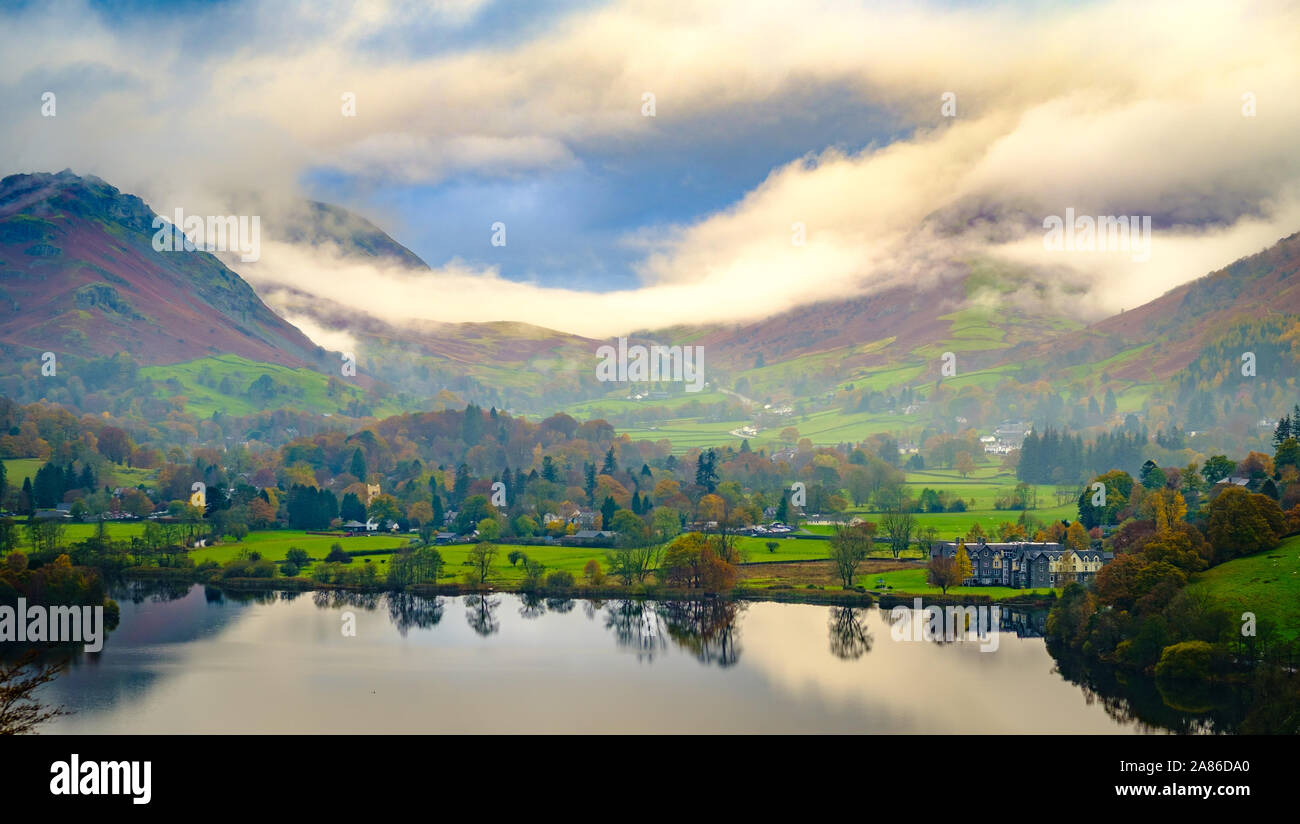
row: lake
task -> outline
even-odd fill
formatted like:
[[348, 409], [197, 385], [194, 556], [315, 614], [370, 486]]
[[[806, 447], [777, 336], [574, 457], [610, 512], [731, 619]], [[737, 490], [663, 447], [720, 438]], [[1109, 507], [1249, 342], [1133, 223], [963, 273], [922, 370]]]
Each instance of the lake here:
[[1042, 638], [1000, 633], [997, 652], [983, 653], [976, 642], [893, 641], [888, 611], [767, 602], [669, 602], [542, 600], [511, 594], [427, 598], [343, 593], [265, 593], [238, 599], [198, 585], [175, 588], [167, 595], [117, 590], [122, 620], [99, 654], [82, 654], [42, 697], [75, 712], [41, 727], [46, 733], [363, 733], [595, 732], [1124, 733], [1151, 731], [1140, 723], [1113, 719], [1099, 701], [1058, 674]]

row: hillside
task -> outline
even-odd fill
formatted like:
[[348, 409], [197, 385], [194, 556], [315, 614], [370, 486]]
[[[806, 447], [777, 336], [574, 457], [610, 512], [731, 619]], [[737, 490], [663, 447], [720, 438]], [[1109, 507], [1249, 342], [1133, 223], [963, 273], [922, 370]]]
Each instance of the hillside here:
[[1300, 314], [1300, 233], [1295, 233], [1260, 252], [1176, 288], [1142, 306], [1112, 316], [1073, 333], [1018, 354], [1044, 357], [1058, 363], [1098, 362], [1116, 358], [1110, 373], [1115, 378], [1144, 381], [1169, 379], [1193, 362], [1206, 346], [1242, 322]]
[[1236, 610], [1253, 612], [1259, 620], [1266, 620], [1275, 625], [1280, 635], [1290, 640], [1300, 636], [1300, 535], [1286, 539], [1274, 550], [1231, 560], [1197, 575], [1189, 586], [1190, 591], [1206, 594]]
[[12, 358], [34, 358], [44, 351], [83, 359], [125, 352], [139, 364], [170, 364], [208, 355], [227, 354], [294, 367], [316, 364], [325, 354], [308, 338], [269, 309], [247, 283], [208, 252], [158, 252], [153, 247], [155, 213], [140, 198], [123, 193], [98, 178], [78, 176], [67, 170], [56, 174], [11, 175], [0, 182], [0, 340]]

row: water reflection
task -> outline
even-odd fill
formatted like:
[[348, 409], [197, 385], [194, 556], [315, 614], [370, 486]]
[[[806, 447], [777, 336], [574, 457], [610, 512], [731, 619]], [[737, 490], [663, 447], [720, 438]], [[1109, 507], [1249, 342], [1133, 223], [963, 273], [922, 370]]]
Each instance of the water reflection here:
[[538, 618], [545, 614], [547, 610], [544, 600], [541, 596], [534, 593], [524, 593], [520, 596], [521, 604], [519, 611], [519, 615], [526, 619], [533, 619]]
[[830, 653], [841, 660], [856, 660], [871, 650], [873, 639], [865, 623], [866, 609], [847, 607], [834, 607], [829, 610]]
[[620, 648], [635, 651], [639, 660], [651, 661], [668, 646], [662, 621], [651, 601], [623, 599], [606, 604], [604, 612], [604, 627], [613, 633], [615, 642]]
[[669, 637], [679, 646], [689, 651], [701, 662], [717, 664], [722, 667], [734, 665], [741, 656], [737, 618], [746, 608], [746, 603], [715, 598], [701, 600], [664, 602], [658, 608], [665, 621]]
[[431, 597], [418, 596], [407, 593], [393, 593], [386, 596], [389, 617], [401, 636], [405, 638], [410, 628], [428, 629], [437, 625], [442, 619], [444, 611], [443, 598], [435, 596]]
[[1170, 731], [1181, 734], [1236, 733], [1249, 709], [1248, 696], [1242, 687], [1204, 684], [1176, 685], [1161, 683], [1152, 678], [1129, 676], [1119, 670], [1090, 661], [1071, 652], [1053, 651], [1057, 673], [1081, 689], [1088, 705], [1099, 704], [1111, 718], [1122, 724], [1134, 726], [1142, 732]]
[[[500, 623], [495, 613], [501, 603], [501, 598], [484, 595], [475, 594], [464, 596], [464, 602], [466, 609], [466, 618], [469, 625], [477, 635], [484, 637], [490, 636], [500, 630]], [[521, 607], [521, 616], [525, 610]]]
[[[77, 715], [51, 723], [49, 731], [84, 732], [666, 731], [1057, 732], [1222, 728], [1202, 695], [1162, 696], [1153, 686], [1136, 705], [1130, 693], [1119, 699], [1100, 675], [1055, 666], [1037, 632], [1037, 615], [1016, 615], [1003, 623], [1011, 632], [994, 655], [980, 654], [976, 644], [896, 643], [890, 636], [889, 610], [699, 599], [690, 601], [590, 600], [492, 593], [442, 597], [333, 591], [255, 593], [134, 585], [119, 595], [123, 620], [99, 656], [85, 656], [48, 689]], [[339, 632], [342, 611], [356, 612], [354, 637]], [[443, 621], [447, 608], [462, 608], [465, 621]]]

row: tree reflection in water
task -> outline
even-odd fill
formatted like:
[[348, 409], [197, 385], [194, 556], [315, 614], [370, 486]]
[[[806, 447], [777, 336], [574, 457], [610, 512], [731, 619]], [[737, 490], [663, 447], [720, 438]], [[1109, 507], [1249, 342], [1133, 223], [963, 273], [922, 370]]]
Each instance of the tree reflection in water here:
[[545, 614], [546, 608], [542, 597], [534, 593], [521, 593], [520, 597], [521, 603], [519, 611], [519, 615], [526, 619], [535, 619]]
[[552, 597], [546, 599], [546, 608], [550, 611], [559, 614], [564, 614], [572, 611], [576, 605], [574, 600], [570, 598], [564, 598]]
[[[175, 601], [187, 596], [193, 587], [193, 583], [163, 580], [132, 580], [121, 582], [113, 582], [110, 593], [114, 600], [140, 604], [147, 600], [156, 603]], [[212, 587], [209, 591], [220, 592]]]
[[722, 667], [731, 666], [739, 660], [742, 650], [739, 641], [738, 616], [747, 608], [743, 602], [710, 597], [700, 600], [670, 601], [659, 604], [658, 611], [666, 623], [669, 638], [680, 647], [690, 652], [703, 663], [715, 663]]
[[485, 595], [472, 594], [464, 596], [464, 604], [466, 608], [466, 618], [469, 625], [478, 635], [486, 637], [500, 631], [500, 622], [496, 615], [496, 611], [502, 600]]
[[1049, 643], [1048, 650], [1055, 660], [1054, 671], [1067, 681], [1081, 687], [1087, 705], [1100, 703], [1108, 715], [1123, 724], [1131, 724], [1144, 733], [1170, 731], [1181, 734], [1240, 733], [1241, 719], [1251, 707], [1247, 689], [1218, 685], [1190, 685], [1195, 698], [1176, 694], [1179, 689], [1161, 685], [1153, 677], [1129, 673], [1060, 649]]
[[443, 599], [437, 596], [428, 597], [404, 593], [388, 593], [387, 600], [389, 617], [401, 636], [406, 637], [409, 628], [430, 629], [441, 621], [444, 611]]
[[654, 656], [666, 648], [667, 643], [662, 622], [653, 602], [634, 600], [617, 600], [605, 606], [605, 627], [613, 631], [617, 646], [635, 651], [639, 660], [653, 660]]
[[832, 607], [829, 614], [830, 651], [836, 657], [842, 660], [855, 660], [871, 650], [873, 638], [865, 624], [864, 616], [867, 610], [848, 607]]
[[357, 592], [345, 590], [315, 590], [312, 596], [314, 604], [320, 608], [329, 608], [336, 609], [345, 607], [370, 611], [375, 611], [384, 595], [380, 593]]

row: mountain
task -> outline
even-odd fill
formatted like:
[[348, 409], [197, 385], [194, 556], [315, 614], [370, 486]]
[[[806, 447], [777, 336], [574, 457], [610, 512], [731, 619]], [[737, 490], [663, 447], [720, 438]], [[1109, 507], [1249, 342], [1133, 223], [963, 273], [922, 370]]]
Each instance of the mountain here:
[[[357, 375], [340, 380], [338, 353], [328, 354], [261, 301], [251, 286], [210, 253], [161, 253], [152, 248], [155, 215], [144, 202], [97, 179], [65, 173], [16, 175], [0, 180], [0, 348], [7, 357], [0, 392], [18, 400], [50, 399], [96, 413], [109, 406], [150, 419], [166, 404], [200, 418], [284, 409], [357, 418], [473, 402], [535, 416], [561, 411], [606, 418], [635, 435], [708, 443], [754, 418], [769, 433], [795, 419], [820, 442], [841, 442], [892, 430], [923, 442], [931, 434], [1019, 419], [1077, 428], [1113, 426], [1131, 413], [1205, 430], [1219, 425], [1250, 426], [1285, 405], [1300, 367], [1300, 234], [1140, 306], [1087, 326], [1070, 313], [1071, 300], [1082, 287], [1049, 274], [982, 259], [960, 261], [864, 295], [783, 308], [760, 320], [627, 331], [632, 343], [703, 346], [707, 391], [694, 396], [675, 383], [649, 393], [595, 379], [597, 340], [525, 323], [392, 323], [304, 292], [278, 286], [275, 305], [290, 316], [354, 342]], [[292, 208], [292, 218], [270, 221], [288, 242], [334, 246], [340, 255], [397, 263], [417, 274], [429, 266], [372, 222], [330, 204], [304, 201]], [[86, 360], [127, 353], [141, 368], [118, 379], [103, 373], [67, 389], [25, 379], [44, 350]], [[1248, 348], [1263, 358], [1259, 381], [1241, 382], [1235, 359]], [[957, 374], [940, 371], [951, 352]], [[765, 413], [755, 403], [789, 411]]]
[[141, 365], [176, 363], [210, 355], [231, 354], [257, 361], [301, 368], [319, 362], [324, 354], [311, 340], [268, 308], [247, 283], [209, 252], [162, 252], [153, 250], [155, 213], [138, 197], [123, 193], [102, 180], [65, 171], [55, 174], [16, 174], [0, 180], [0, 342], [13, 358], [47, 351], [82, 359], [125, 352]]
[[[1143, 382], [1162, 382], [1177, 378], [1220, 339], [1265, 320], [1279, 321], [1300, 316], [1300, 232], [1279, 240], [1275, 245], [1182, 285], [1135, 309], [1127, 310], [1060, 337], [1018, 350], [1015, 357], [1068, 366], [1089, 363], [1103, 363], [1110, 378]], [[1276, 346], [1277, 340], [1260, 340], [1248, 349]]]
[[419, 256], [399, 243], [369, 220], [343, 208], [322, 202], [307, 200], [277, 221], [267, 221], [273, 225], [283, 225], [288, 227], [276, 237], [290, 243], [311, 245], [332, 244], [345, 253], [356, 257], [371, 258], [397, 263], [407, 268], [429, 270], [428, 265]]

